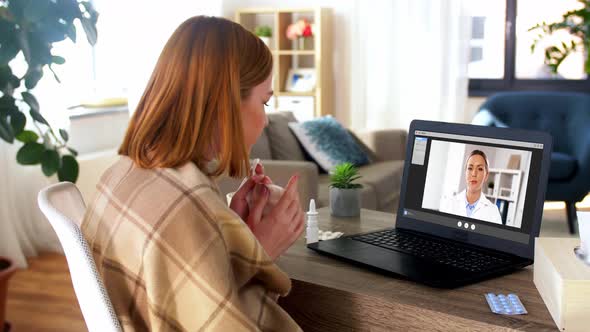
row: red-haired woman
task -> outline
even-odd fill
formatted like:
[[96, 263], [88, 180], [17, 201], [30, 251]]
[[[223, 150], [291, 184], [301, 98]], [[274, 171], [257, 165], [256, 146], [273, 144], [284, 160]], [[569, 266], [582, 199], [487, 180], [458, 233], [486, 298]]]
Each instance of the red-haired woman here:
[[[272, 55], [262, 41], [239, 25], [221, 18], [200, 16], [189, 19], [180, 25], [164, 47], [144, 93], [132, 118], [119, 153], [122, 158], [105, 172], [97, 186], [98, 192], [89, 206], [81, 228], [94, 253], [94, 258], [123, 329], [131, 331], [264, 330], [299, 331], [297, 324], [276, 303], [277, 297], [288, 293], [291, 287], [290, 278], [274, 264], [274, 260], [295, 242], [303, 231], [304, 217], [297, 194], [297, 175], [291, 178], [282, 197], [269, 215], [261, 215], [269, 195], [264, 186], [269, 180], [260, 168], [233, 197], [231, 208], [227, 206], [214, 181], [217, 176], [225, 174], [235, 177], [245, 176], [249, 169], [249, 151], [266, 125], [264, 106], [271, 96]], [[245, 196], [257, 187], [264, 193], [250, 211]]]

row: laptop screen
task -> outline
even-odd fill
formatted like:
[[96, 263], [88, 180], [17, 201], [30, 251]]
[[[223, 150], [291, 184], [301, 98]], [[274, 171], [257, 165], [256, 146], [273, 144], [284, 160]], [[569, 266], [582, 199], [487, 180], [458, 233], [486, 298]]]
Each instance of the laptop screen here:
[[413, 140], [410, 163], [408, 168], [405, 197], [401, 211], [403, 215], [412, 219], [467, 232], [524, 244], [529, 244], [531, 232], [535, 218], [535, 213], [543, 150], [543, 144], [539, 143], [462, 135], [429, 131], [414, 130]]

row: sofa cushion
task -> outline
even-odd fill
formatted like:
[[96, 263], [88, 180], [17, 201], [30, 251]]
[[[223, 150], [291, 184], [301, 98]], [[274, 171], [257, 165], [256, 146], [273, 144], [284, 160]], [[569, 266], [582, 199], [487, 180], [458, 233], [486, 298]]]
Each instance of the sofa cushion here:
[[271, 112], [267, 113], [269, 123], [266, 129], [270, 145], [270, 150], [272, 155], [272, 159], [281, 160], [293, 160], [304, 161], [305, 159], [304, 153], [298, 141], [289, 128], [288, 123], [291, 122], [297, 122], [292, 112], [282, 112]]
[[253, 146], [250, 152], [250, 159], [259, 158], [265, 160], [272, 159], [270, 144], [267, 132], [267, 128], [265, 128], [261, 135]]
[[549, 178], [551, 180], [565, 180], [573, 176], [577, 166], [577, 160], [573, 157], [567, 154], [562, 153], [558, 152], [552, 152], [551, 155], [550, 167]]
[[373, 187], [375, 191], [377, 200], [377, 208], [388, 205], [399, 197], [404, 164], [404, 160], [396, 160], [394, 161], [388, 161], [378, 162], [368, 165], [359, 168], [359, 173], [362, 177], [357, 181], [366, 186], [368, 185]]
[[346, 129], [331, 116], [326, 116], [301, 123], [289, 123], [289, 126], [303, 147], [315, 161], [319, 164], [322, 169], [329, 172], [337, 165], [345, 162], [349, 162], [357, 166], [363, 166], [370, 162], [367, 155]]

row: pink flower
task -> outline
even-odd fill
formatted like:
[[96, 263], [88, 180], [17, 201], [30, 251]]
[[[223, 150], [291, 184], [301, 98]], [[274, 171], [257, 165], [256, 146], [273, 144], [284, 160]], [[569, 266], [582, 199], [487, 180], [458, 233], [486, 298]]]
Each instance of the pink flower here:
[[294, 40], [300, 37], [312, 37], [313, 33], [312, 25], [305, 19], [301, 19], [296, 22], [288, 26], [286, 32], [287, 39]]
[[294, 24], [292, 24], [288, 26], [286, 33], [286, 37], [291, 40], [293, 40], [297, 39], [300, 35], [301, 33], [298, 26]]

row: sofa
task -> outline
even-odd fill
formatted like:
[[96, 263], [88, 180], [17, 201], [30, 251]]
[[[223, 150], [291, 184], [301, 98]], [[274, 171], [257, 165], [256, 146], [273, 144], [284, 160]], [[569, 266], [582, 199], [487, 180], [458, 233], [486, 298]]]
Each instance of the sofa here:
[[[288, 126], [289, 122], [297, 121], [291, 112], [270, 112], [268, 116], [268, 124], [261, 136], [251, 150], [251, 159], [260, 158], [266, 173], [278, 185], [285, 186], [290, 176], [296, 173], [300, 174], [299, 188], [300, 200], [305, 210], [311, 198], [315, 199], [318, 207], [329, 206], [329, 174], [322, 172], [302, 147]], [[392, 213], [396, 211], [399, 203], [399, 195], [405, 155], [407, 134], [406, 130], [394, 129], [359, 132], [350, 132], [357, 143], [369, 156], [371, 163], [367, 165], [359, 167], [359, 172], [362, 177], [358, 182], [362, 184], [361, 195], [361, 204], [362, 208]], [[241, 181], [225, 177], [220, 179], [218, 183], [222, 193], [226, 194], [236, 189]]]
[[565, 92], [533, 91], [524, 91], [520, 92], [507, 92], [491, 95], [481, 107], [471, 123], [480, 125], [508, 127], [546, 131], [553, 136], [553, 145], [547, 189], [545, 198], [549, 201], [565, 201], [566, 209], [570, 233], [574, 234], [577, 224], [577, 220], [575, 203], [581, 201], [588, 193], [590, 189], [590, 123], [590, 94]]

